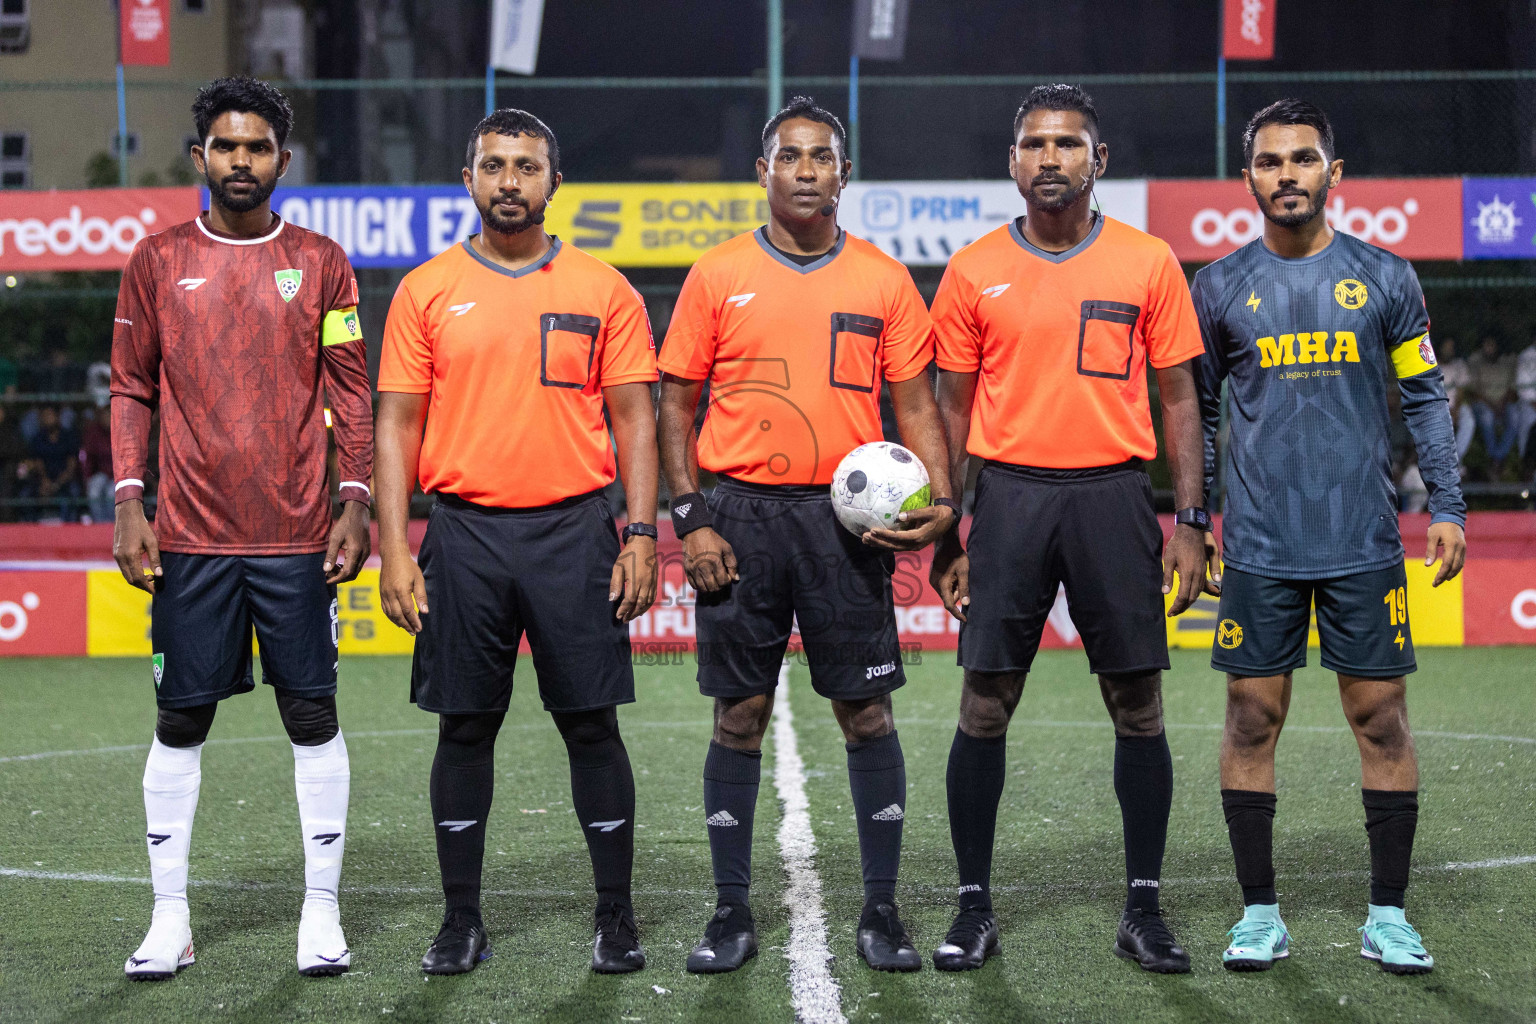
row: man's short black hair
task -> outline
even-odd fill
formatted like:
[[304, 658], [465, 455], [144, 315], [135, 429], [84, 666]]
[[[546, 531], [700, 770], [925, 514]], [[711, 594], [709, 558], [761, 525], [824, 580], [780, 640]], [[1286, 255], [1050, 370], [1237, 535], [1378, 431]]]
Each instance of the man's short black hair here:
[[763, 130], [762, 136], [763, 154], [765, 158], [770, 155], [776, 131], [783, 122], [792, 119], [805, 119], [830, 126], [836, 139], [838, 152], [843, 159], [847, 158], [847, 136], [843, 124], [834, 114], [819, 106], [812, 97], [797, 95], [769, 119]]
[[1254, 152], [1254, 142], [1257, 132], [1263, 127], [1269, 125], [1295, 125], [1312, 127], [1317, 131], [1322, 145], [1324, 158], [1330, 161], [1335, 157], [1335, 141], [1332, 126], [1325, 112], [1312, 103], [1297, 98], [1286, 98], [1273, 103], [1254, 114], [1242, 132], [1244, 166], [1251, 166]]
[[1072, 111], [1082, 115], [1094, 146], [1099, 143], [1099, 125], [1097, 111], [1092, 99], [1081, 87], [1064, 83], [1035, 86], [1027, 95], [1019, 107], [1014, 120], [1013, 131], [1016, 139], [1027, 115], [1035, 110]]
[[293, 109], [282, 92], [267, 82], [242, 75], [218, 78], [200, 89], [191, 108], [200, 144], [206, 143], [212, 123], [222, 114], [230, 111], [255, 114], [266, 120], [273, 130], [280, 150], [285, 145], [293, 124]]
[[513, 136], [524, 135], [545, 140], [550, 162], [550, 178], [552, 183], [560, 168], [560, 156], [558, 143], [554, 132], [541, 120], [527, 111], [514, 108], [500, 108], [485, 117], [475, 125], [470, 135], [466, 151], [465, 168], [473, 168], [475, 149], [479, 139], [486, 134]]

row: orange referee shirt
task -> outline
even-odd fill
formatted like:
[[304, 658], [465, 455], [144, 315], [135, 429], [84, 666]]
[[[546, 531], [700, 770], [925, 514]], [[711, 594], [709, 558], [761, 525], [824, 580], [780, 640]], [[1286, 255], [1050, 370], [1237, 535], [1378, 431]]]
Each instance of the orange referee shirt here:
[[615, 458], [604, 419], [602, 387], [657, 380], [654, 346], [642, 299], [617, 270], [556, 238], [544, 258], [516, 272], [499, 266], [476, 253], [466, 239], [406, 275], [392, 302], [384, 334], [378, 390], [431, 395], [419, 471], [422, 488], [497, 507], [536, 507], [602, 488], [615, 479]]
[[924, 372], [933, 357], [932, 325], [925, 306], [905, 267], [866, 241], [842, 232], [834, 248], [804, 268], [774, 249], [762, 228], [731, 239], [705, 254], [691, 269], [678, 299], [659, 360], [662, 371], [685, 379], [710, 381], [710, 404], [697, 446], [701, 467], [753, 483], [811, 485], [830, 484], [839, 461], [854, 447], [883, 438], [879, 409], [881, 380], [904, 381]]
[[938, 365], [944, 370], [979, 373], [968, 444], [971, 455], [1019, 465], [1050, 468], [1087, 468], [1156, 457], [1146, 380], [1146, 363], [1161, 369], [1201, 356], [1203, 344], [1185, 277], [1167, 242], [1101, 215], [1085, 241], [1064, 253], [1049, 253], [1026, 241], [1016, 220], [959, 250], [950, 260], [933, 305]]

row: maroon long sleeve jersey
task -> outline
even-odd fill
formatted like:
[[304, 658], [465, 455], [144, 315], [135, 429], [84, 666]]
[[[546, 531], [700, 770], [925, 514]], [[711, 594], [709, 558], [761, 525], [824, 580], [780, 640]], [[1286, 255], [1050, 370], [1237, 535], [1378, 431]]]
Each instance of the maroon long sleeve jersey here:
[[327, 476], [325, 408], [330, 405], [339, 460], [341, 500], [369, 501], [373, 454], [372, 408], [355, 275], [341, 247], [325, 236], [279, 220], [264, 237], [238, 240], [215, 232], [200, 218], [143, 239], [134, 249], [120, 287], [113, 335], [111, 389], [113, 463], [118, 503], [143, 496], [152, 413], [162, 414], [156, 540], [163, 550], [197, 554], [272, 555], [325, 550], [331, 521]]

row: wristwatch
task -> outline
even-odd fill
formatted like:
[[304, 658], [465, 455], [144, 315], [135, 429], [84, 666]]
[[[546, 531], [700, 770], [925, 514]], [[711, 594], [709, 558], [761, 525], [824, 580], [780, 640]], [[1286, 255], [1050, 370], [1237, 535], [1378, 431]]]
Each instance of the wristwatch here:
[[658, 538], [658, 532], [656, 526], [649, 524], [637, 522], [627, 524], [622, 531], [622, 541], [626, 543], [631, 537], [638, 536], [647, 537], [654, 540]]
[[1175, 511], [1175, 522], [1179, 525], [1190, 525], [1202, 531], [1208, 532], [1212, 530], [1212, 519], [1209, 512], [1205, 508], [1197, 507], [1190, 507]]

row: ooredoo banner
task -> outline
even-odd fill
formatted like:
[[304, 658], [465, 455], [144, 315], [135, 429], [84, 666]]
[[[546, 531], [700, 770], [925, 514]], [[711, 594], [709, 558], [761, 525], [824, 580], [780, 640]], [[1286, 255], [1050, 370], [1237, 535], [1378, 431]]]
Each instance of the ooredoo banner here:
[[[1458, 178], [1347, 179], [1327, 198], [1326, 213], [1330, 226], [1409, 259], [1453, 260], [1462, 258], [1462, 180]], [[1168, 241], [1180, 261], [1203, 262], [1219, 258], [1262, 235], [1263, 217], [1241, 180], [1167, 180], [1148, 182], [1148, 231]]]
[[120, 18], [120, 60], [124, 66], [167, 66], [170, 62], [169, 19], [169, 0], [119, 0]]
[[195, 187], [170, 188], [100, 189], [73, 191], [0, 191], [0, 270], [15, 272], [122, 269], [135, 244], [143, 237], [195, 217], [199, 211], [199, 193]]
[[1274, 58], [1276, 9], [1278, 0], [1224, 0], [1222, 55], [1228, 60], [1269, 60]]

